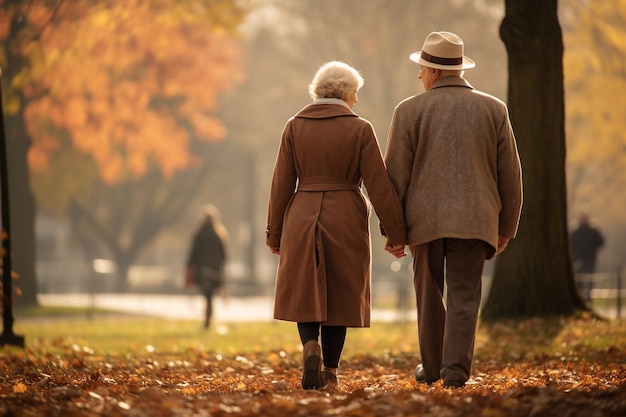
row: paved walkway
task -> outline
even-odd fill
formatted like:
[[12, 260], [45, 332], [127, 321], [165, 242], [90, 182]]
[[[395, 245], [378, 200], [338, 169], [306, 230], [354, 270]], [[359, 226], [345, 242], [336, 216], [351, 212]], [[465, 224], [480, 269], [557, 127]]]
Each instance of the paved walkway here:
[[[189, 294], [164, 295], [144, 294], [42, 294], [38, 295], [38, 299], [42, 306], [52, 306], [90, 307], [128, 313], [141, 314], [172, 319], [198, 319], [203, 316], [204, 302], [204, 297], [198, 294], [191, 293]], [[231, 297], [215, 296], [214, 301], [214, 319], [219, 322], [272, 321], [273, 305], [272, 297]], [[394, 310], [381, 310], [373, 309], [372, 314], [372, 321], [385, 321], [412, 320], [416, 315], [415, 311], [398, 312]]]
[[[203, 316], [204, 302], [203, 296], [195, 293], [187, 294], [162, 295], [148, 294], [41, 294], [37, 296], [43, 306], [57, 306], [90, 307], [134, 314], [141, 314], [172, 319], [198, 319]], [[214, 317], [216, 321], [223, 322], [268, 321], [272, 320], [273, 306], [273, 299], [267, 296], [251, 297], [238, 297], [216, 296], [214, 300]], [[387, 322], [413, 320], [417, 317], [414, 307], [401, 311], [390, 309], [374, 309], [372, 311], [372, 320]], [[596, 312], [602, 316], [611, 319], [617, 318], [617, 309], [613, 307], [596, 308]], [[626, 305], [622, 309], [621, 317], [626, 319]]]

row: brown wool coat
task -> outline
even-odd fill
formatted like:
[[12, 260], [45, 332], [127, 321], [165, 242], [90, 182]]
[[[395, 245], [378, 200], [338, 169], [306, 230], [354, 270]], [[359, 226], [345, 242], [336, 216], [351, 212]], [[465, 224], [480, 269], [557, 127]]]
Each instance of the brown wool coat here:
[[516, 235], [522, 204], [522, 180], [519, 156], [506, 105], [499, 99], [473, 89], [467, 81], [459, 77], [447, 77], [438, 80], [424, 93], [404, 100], [395, 109], [385, 156], [388, 171], [404, 207], [410, 245], [417, 245], [442, 238], [481, 239], [497, 249], [497, 235], [512, 238]]
[[379, 146], [372, 125], [341, 104], [312, 104], [307, 106], [287, 122], [283, 132], [270, 190], [266, 242], [269, 247], [280, 247], [280, 256], [276, 282], [274, 315], [276, 319], [298, 322], [322, 322], [326, 325], [336, 325], [354, 327], [368, 327], [370, 323], [370, 264], [369, 205], [359, 186], [364, 185], [390, 243], [406, 243], [406, 232], [400, 202], [388, 177]]

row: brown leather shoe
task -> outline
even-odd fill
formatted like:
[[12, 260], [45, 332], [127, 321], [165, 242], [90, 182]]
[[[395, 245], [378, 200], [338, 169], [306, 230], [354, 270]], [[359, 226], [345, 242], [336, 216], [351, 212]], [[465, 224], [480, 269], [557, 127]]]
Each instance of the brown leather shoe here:
[[306, 342], [303, 348], [303, 367], [302, 388], [306, 390], [317, 389], [323, 386], [321, 368], [322, 363], [321, 348], [317, 341], [313, 340]]
[[322, 370], [322, 381], [323, 387], [320, 389], [324, 391], [331, 392], [336, 391], [337, 383], [338, 385], [338, 380], [336, 374], [326, 370]]

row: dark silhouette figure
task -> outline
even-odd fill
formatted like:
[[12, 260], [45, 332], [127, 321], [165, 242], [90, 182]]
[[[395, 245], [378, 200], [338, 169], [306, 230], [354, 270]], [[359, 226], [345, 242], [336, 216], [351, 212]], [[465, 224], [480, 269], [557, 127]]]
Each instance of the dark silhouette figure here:
[[587, 302], [591, 302], [591, 291], [593, 288], [593, 280], [584, 274], [594, 274], [598, 250], [604, 245], [604, 238], [600, 231], [589, 224], [589, 217], [585, 212], [579, 216], [579, 225], [571, 234], [571, 241], [572, 259], [574, 263], [574, 269], [577, 275], [577, 281], [584, 298]]
[[222, 286], [224, 279], [224, 267], [226, 260], [226, 246], [228, 238], [227, 230], [221, 222], [219, 212], [214, 205], [206, 205], [203, 210], [202, 218], [193, 238], [186, 267], [185, 287], [196, 286], [206, 298], [206, 305], [203, 328], [208, 329], [210, 325], [212, 314], [212, 303], [214, 292]]

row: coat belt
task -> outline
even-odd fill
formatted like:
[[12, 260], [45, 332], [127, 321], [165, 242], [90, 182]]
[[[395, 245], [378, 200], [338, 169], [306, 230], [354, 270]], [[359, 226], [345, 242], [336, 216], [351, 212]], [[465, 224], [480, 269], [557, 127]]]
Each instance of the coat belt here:
[[346, 191], [344, 190], [360, 191], [360, 186], [344, 178], [321, 176], [315, 176], [313, 177], [308, 177], [299, 179], [298, 186], [298, 191], [312, 192], [329, 191]]

